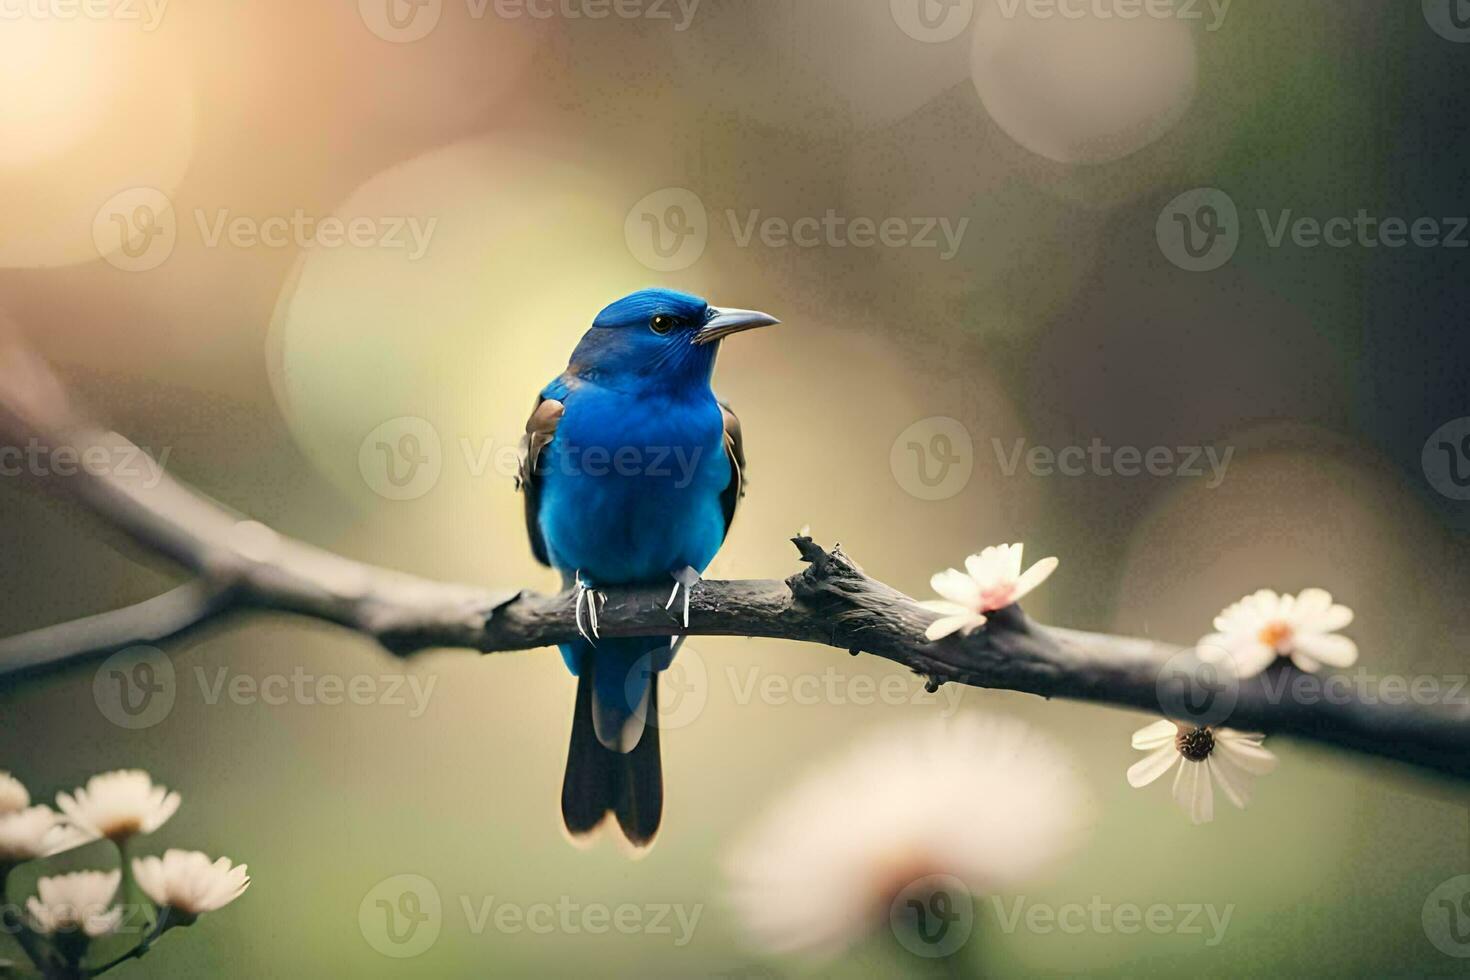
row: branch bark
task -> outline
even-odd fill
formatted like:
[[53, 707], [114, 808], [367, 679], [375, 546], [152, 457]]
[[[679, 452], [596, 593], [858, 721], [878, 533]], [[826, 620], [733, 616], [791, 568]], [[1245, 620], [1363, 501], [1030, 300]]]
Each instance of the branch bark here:
[[[1017, 606], [993, 615], [984, 630], [932, 644], [922, 634], [934, 617], [908, 596], [868, 576], [840, 547], [827, 551], [805, 536], [792, 539], [807, 567], [785, 580], [706, 581], [693, 593], [688, 631], [664, 605], [663, 587], [612, 589], [599, 617], [603, 635], [737, 635], [806, 641], [884, 657], [940, 683], [955, 683], [1143, 710], [1193, 724], [1213, 724], [1293, 736], [1470, 780], [1470, 706], [1385, 704], [1350, 688], [1343, 697], [1293, 697], [1294, 669], [1284, 664], [1259, 677], [1239, 682], [1185, 648], [1145, 640], [1045, 626], [1028, 619]], [[80, 502], [105, 526], [119, 531], [144, 550], [171, 559], [193, 576], [184, 586], [134, 606], [0, 640], [0, 676], [7, 679], [96, 658], [136, 643], [160, 643], [232, 614], [253, 611], [294, 613], [356, 630], [401, 657], [428, 648], [467, 648], [486, 653], [548, 647], [577, 636], [572, 596], [484, 588], [434, 581], [360, 563], [289, 538], [207, 499], [157, 470], [130, 478], [109, 467], [80, 466], [69, 476], [45, 475], [42, 486]], [[120, 452], [141, 452], [120, 435], [98, 427], [73, 408], [50, 368], [19, 343], [0, 341], [0, 442], [52, 457], [64, 446], [73, 459], [115, 459]]]

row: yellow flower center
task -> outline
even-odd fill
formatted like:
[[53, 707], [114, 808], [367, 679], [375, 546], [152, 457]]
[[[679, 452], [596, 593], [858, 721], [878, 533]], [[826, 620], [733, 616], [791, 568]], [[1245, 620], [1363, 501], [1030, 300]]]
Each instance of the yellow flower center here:
[[100, 828], [103, 836], [114, 841], [119, 841], [142, 831], [142, 820], [134, 815], [128, 817], [116, 818], [103, 824]]
[[1258, 635], [1260, 642], [1277, 651], [1281, 652], [1288, 648], [1293, 636], [1293, 630], [1286, 623], [1279, 621], [1274, 621], [1265, 626]]

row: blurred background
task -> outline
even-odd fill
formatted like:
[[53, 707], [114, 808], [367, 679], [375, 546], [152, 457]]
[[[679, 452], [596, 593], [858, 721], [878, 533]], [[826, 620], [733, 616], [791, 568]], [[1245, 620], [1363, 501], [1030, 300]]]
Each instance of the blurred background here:
[[[783, 325], [726, 343], [716, 383], [745, 423], [750, 492], [711, 577], [784, 577], [799, 566], [787, 537], [805, 524], [896, 588], [927, 597], [929, 575], [988, 544], [1018, 540], [1062, 567], [1027, 606], [1043, 622], [1190, 643], [1225, 604], [1256, 588], [1324, 587], [1358, 612], [1353, 630], [1369, 676], [1464, 677], [1470, 564], [1470, 344], [1466, 343], [1470, 26], [1460, 0], [1236, 0], [1232, 3], [985, 0], [384, 0], [71, 6], [39, 0], [0, 9], [0, 310], [100, 415], [197, 488], [285, 532], [354, 557], [445, 580], [551, 589], [556, 577], [531, 559], [512, 482], [513, 450], [531, 403], [603, 304], [649, 284], [777, 314]], [[1285, 740], [1251, 807], [1194, 828], [1159, 785], [1130, 791], [1123, 778], [1143, 715], [972, 689], [932, 695], [894, 664], [789, 642], [695, 637], [680, 658], [691, 701], [663, 742], [668, 804], [658, 846], [634, 863], [606, 838], [585, 852], [566, 843], [556, 812], [575, 684], [556, 654], [426, 653], [403, 665], [361, 638], [312, 622], [262, 618], [234, 622], [169, 649], [175, 676], [166, 708], [121, 721], [90, 666], [0, 687], [0, 761], [45, 801], [104, 769], [139, 766], [184, 796], [182, 811], [143, 845], [196, 847], [248, 862], [255, 883], [240, 901], [114, 975], [136, 977], [353, 975], [881, 976], [902, 967], [882, 938], [816, 968], [748, 946], [727, 901], [721, 862], [742, 829], [801, 775], [877, 725], [967, 711], [1023, 717], [1074, 750], [1102, 812], [1091, 847], [1025, 895], [1029, 902], [1232, 905], [1225, 936], [1005, 929], [988, 904], [954, 967], [965, 973], [1130, 976], [1285, 974], [1462, 975], [1464, 961], [1435, 948], [1420, 918], [1435, 886], [1470, 869], [1465, 789]], [[123, 548], [35, 480], [0, 478], [0, 633], [9, 634], [149, 597], [176, 581], [174, 571]], [[494, 906], [664, 904], [702, 910], [691, 934], [514, 930], [479, 916]], [[359, 915], [385, 879], [425, 878], [443, 904], [439, 932], [410, 959], [386, 955]], [[312, 678], [372, 679], [367, 704], [229, 694], [299, 670]], [[1154, 472], [1118, 473], [1123, 448], [1169, 450]], [[1094, 444], [1105, 449], [1068, 472], [1031, 461]]]

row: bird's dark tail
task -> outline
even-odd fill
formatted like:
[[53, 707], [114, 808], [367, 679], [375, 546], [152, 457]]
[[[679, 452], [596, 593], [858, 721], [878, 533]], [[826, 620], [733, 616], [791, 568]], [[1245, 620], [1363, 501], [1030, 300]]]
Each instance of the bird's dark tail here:
[[[592, 833], [611, 812], [624, 834], [635, 849], [650, 846], [661, 823], [663, 792], [657, 713], [657, 678], [646, 659], [625, 665], [627, 650], [600, 651], [589, 647], [579, 652], [578, 687], [562, 794], [562, 815], [567, 831], [576, 838]], [[631, 671], [644, 671], [648, 690], [622, 725], [599, 724], [595, 719], [629, 712], [623, 699], [609, 696], [616, 679], [619, 692], [642, 694], [642, 682], [623, 683]], [[630, 641], [605, 640], [603, 646], [621, 645]], [[600, 726], [613, 747], [606, 745], [597, 732]], [[609, 738], [610, 730], [621, 733], [621, 738]], [[599, 668], [604, 672], [599, 685]]]

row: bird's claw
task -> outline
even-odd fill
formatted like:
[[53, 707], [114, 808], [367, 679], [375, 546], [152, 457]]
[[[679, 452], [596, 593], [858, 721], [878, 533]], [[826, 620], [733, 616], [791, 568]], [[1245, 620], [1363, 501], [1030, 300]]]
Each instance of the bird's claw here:
[[701, 581], [700, 574], [690, 566], [686, 566], [679, 571], [672, 573], [675, 583], [665, 608], [670, 610], [682, 586], [684, 590], [682, 617], [683, 628], [687, 630], [689, 625], [689, 614], [690, 598], [693, 586]]
[[[595, 640], [600, 638], [598, 615], [607, 598], [605, 594], [589, 586], [582, 580], [579, 572], [576, 577], [576, 592], [574, 604], [576, 622], [578, 633], [590, 643], [595, 644]], [[590, 634], [583, 624], [583, 608], [584, 600], [587, 608], [587, 619], [590, 626]]]

